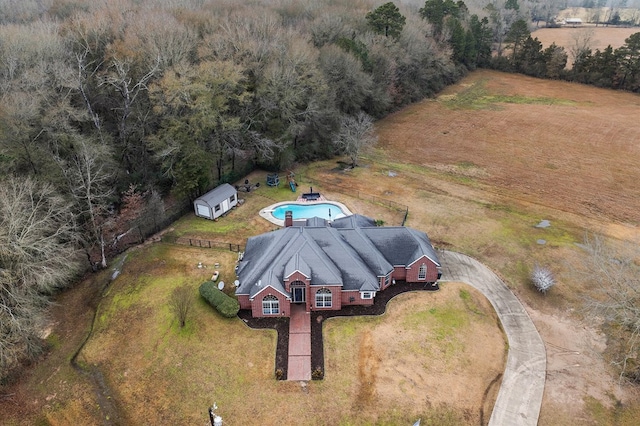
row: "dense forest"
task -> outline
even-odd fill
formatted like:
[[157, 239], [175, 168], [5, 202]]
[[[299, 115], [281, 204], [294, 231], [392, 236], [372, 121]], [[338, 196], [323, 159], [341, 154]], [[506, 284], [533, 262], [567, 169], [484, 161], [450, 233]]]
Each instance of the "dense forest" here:
[[250, 0], [245, 1], [169, 0], [0, 0], [0, 305], [0, 380], [23, 359], [34, 358], [43, 348], [38, 335], [49, 293], [71, 283], [79, 272], [107, 267], [110, 256], [122, 250], [125, 239], [133, 232], [143, 235], [165, 220], [172, 204], [182, 205], [222, 182], [233, 182], [254, 167], [283, 171], [294, 164], [348, 153], [355, 160], [360, 141], [353, 135], [366, 134], [374, 119], [436, 93], [477, 67], [488, 67], [550, 78], [562, 78], [636, 91], [640, 84], [640, 37], [637, 33], [621, 49], [592, 53], [586, 45], [575, 53], [576, 62], [571, 72], [566, 69], [567, 53], [555, 45], [544, 50], [529, 31], [534, 21], [553, 19], [560, 5], [553, 1], [499, 0], [484, 2], [441, 0], [384, 2], [369, 0]]

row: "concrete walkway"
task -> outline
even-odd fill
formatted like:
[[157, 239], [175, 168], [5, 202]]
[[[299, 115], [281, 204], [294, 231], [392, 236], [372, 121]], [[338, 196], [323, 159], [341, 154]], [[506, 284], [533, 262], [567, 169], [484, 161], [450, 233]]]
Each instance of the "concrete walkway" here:
[[446, 251], [439, 253], [443, 273], [441, 281], [464, 282], [479, 290], [488, 298], [497, 313], [509, 342], [508, 358], [498, 396], [489, 422], [489, 426], [537, 425], [544, 390], [546, 370], [546, 357], [545, 346], [532, 321], [521, 303], [498, 276], [481, 263], [470, 257], [459, 253]]
[[301, 305], [291, 305], [289, 336], [287, 379], [293, 381], [307, 381], [311, 379], [311, 315], [305, 311], [305, 304]]

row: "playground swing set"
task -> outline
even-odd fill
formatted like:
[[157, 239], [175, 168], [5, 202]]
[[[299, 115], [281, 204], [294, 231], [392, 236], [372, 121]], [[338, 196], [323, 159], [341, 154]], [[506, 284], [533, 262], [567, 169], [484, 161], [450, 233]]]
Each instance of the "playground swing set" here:
[[[274, 174], [267, 174], [267, 185], [273, 187], [277, 187], [280, 183], [280, 179], [278, 173]], [[291, 189], [292, 192], [296, 192], [296, 189], [298, 185], [295, 181], [295, 175], [291, 170], [287, 176], [287, 183]]]

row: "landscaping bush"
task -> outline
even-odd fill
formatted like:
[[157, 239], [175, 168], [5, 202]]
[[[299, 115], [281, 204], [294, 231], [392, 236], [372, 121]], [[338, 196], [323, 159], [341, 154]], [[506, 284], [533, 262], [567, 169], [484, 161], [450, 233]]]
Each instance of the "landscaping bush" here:
[[227, 295], [217, 288], [216, 284], [212, 281], [207, 281], [202, 283], [199, 289], [200, 295], [223, 316], [229, 318], [236, 316], [240, 308], [237, 300]]
[[276, 380], [284, 380], [284, 371], [281, 369], [277, 369], [276, 368], [275, 373]]
[[531, 274], [531, 280], [536, 289], [544, 294], [546, 294], [549, 289], [555, 285], [555, 280], [552, 272], [548, 268], [537, 265], [535, 265], [533, 270]]
[[322, 380], [324, 377], [324, 373], [322, 367], [318, 367], [320, 366], [316, 367], [312, 372], [312, 379], [315, 380]]

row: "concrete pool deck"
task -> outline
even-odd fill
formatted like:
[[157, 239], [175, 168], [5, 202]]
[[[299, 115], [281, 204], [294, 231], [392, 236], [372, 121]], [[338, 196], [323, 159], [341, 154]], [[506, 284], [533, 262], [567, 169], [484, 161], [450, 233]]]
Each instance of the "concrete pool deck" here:
[[[260, 216], [265, 219], [276, 225], [283, 227], [284, 225], [284, 220], [278, 219], [271, 214], [277, 208], [281, 206], [286, 205], [293, 204], [301, 206], [307, 206], [319, 204], [332, 204], [339, 208], [346, 217], [353, 214], [345, 205], [339, 202], [334, 201], [330, 201], [325, 199], [326, 200], [308, 201], [285, 201], [273, 204], [260, 210], [259, 213]], [[296, 220], [300, 218], [294, 218]]]

